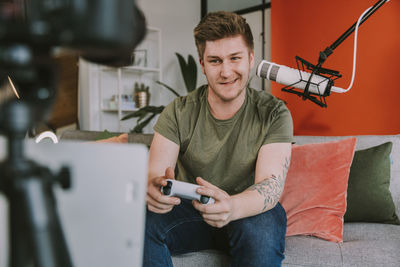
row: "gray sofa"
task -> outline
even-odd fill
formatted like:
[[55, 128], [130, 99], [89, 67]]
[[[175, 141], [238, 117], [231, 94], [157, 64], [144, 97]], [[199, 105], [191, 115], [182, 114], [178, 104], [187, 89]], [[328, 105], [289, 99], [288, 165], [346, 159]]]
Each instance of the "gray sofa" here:
[[[345, 223], [343, 236], [344, 240], [343, 243], [335, 243], [308, 236], [294, 236], [286, 238], [286, 257], [282, 266], [387, 266], [400, 267], [400, 225], [369, 223]], [[357, 136], [357, 143], [356, 150], [371, 147], [389, 141], [393, 141], [392, 157], [393, 163], [391, 167], [391, 181], [390, 188], [396, 207], [396, 213], [400, 216], [400, 135], [389, 135], [385, 136]], [[202, 266], [229, 266], [229, 256], [212, 250], [190, 253], [173, 257], [174, 266], [179, 267]], [[323, 142], [345, 138], [346, 137], [327, 137], [305, 136], [295, 136], [296, 144], [301, 144]], [[61, 139], [69, 139], [94, 140], [98, 133], [94, 132], [76, 131], [64, 133]], [[153, 135], [145, 134], [130, 134], [128, 141], [135, 143], [143, 143], [150, 146]]]

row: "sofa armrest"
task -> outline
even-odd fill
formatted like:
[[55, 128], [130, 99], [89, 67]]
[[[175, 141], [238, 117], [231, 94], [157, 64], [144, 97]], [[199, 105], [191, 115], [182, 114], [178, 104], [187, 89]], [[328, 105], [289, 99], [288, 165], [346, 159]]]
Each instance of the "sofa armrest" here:
[[95, 141], [97, 137], [101, 132], [97, 131], [91, 131], [73, 130], [69, 130], [62, 133], [59, 139], [62, 140], [68, 140], [91, 141]]
[[[90, 141], [95, 141], [97, 138], [102, 132], [100, 131], [93, 131], [73, 130], [69, 130], [71, 131], [66, 131], [61, 135], [59, 139], [62, 140], [69, 140]], [[153, 134], [128, 133], [128, 143], [140, 143], [144, 144], [149, 147], [150, 147], [153, 138]], [[111, 133], [118, 135], [123, 133]]]

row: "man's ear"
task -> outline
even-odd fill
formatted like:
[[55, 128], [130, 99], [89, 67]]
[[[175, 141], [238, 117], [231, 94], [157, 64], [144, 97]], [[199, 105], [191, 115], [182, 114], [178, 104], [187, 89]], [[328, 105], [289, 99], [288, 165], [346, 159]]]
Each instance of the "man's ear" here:
[[201, 67], [202, 72], [205, 76], [204, 63], [203, 59], [199, 58], [199, 62]]
[[255, 67], [254, 66], [254, 50], [252, 50], [249, 54], [250, 69], [251, 68]]

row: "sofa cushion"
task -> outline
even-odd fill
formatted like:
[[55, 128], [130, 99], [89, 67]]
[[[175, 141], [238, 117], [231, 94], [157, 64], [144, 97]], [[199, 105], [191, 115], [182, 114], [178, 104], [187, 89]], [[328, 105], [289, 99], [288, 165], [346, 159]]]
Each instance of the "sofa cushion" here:
[[287, 236], [298, 235], [311, 235], [331, 241], [336, 242], [342, 242], [343, 224], [343, 218], [346, 208], [346, 204], [347, 186], [350, 168], [354, 153], [356, 138], [350, 138], [348, 139], [335, 141], [324, 143], [301, 145], [303, 146], [293, 146], [291, 163], [288, 171], [284, 190], [280, 201], [287, 214]]
[[389, 266], [396, 267], [400, 266], [400, 258], [399, 254], [400, 248], [400, 226], [396, 225], [376, 223], [344, 223], [344, 241], [341, 247], [343, 258], [343, 266]]
[[341, 247], [343, 262], [342, 266], [346, 267], [361, 266], [375, 266], [396, 267], [400, 266], [400, 255], [399, 257], [400, 240], [396, 239], [378, 240], [357, 240], [343, 243]]
[[283, 266], [342, 266], [342, 258], [341, 254], [340, 243], [327, 242], [327, 241], [317, 238], [309, 236], [292, 236], [286, 238], [285, 258], [283, 262]]
[[388, 142], [366, 149], [356, 151], [350, 170], [347, 200], [347, 210], [344, 217], [345, 222], [378, 222], [385, 223], [400, 224], [399, 220], [395, 213], [395, 206], [389, 189], [390, 181], [390, 167], [391, 163], [390, 156], [392, 148], [392, 142]]
[[[376, 223], [364, 223], [360, 222], [358, 223], [345, 223], [344, 228], [343, 239], [344, 243], [349, 242], [363, 240], [389, 240], [398, 239], [396, 240], [400, 241], [400, 226], [396, 225]], [[400, 251], [400, 245], [399, 248], [399, 253]]]

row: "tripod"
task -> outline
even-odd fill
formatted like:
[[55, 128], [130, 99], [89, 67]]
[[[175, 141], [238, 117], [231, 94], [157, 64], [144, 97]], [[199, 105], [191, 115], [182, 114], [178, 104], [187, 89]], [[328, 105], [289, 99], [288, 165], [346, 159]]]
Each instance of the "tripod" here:
[[[12, 100], [0, 106], [0, 132], [7, 137], [8, 145], [8, 156], [5, 161], [0, 163], [0, 192], [4, 193], [9, 203], [10, 249], [9, 266], [16, 267], [30, 266], [45, 267], [68, 267], [72, 265], [56, 208], [56, 201], [53, 191], [53, 185], [58, 182], [65, 189], [70, 187], [69, 168], [63, 167], [57, 175], [52, 174], [50, 170], [24, 157], [24, 136], [33, 123], [37, 114], [41, 112], [43, 103], [38, 102], [33, 104], [29, 101]], [[44, 100], [49, 102], [50, 93], [49, 98]]]
[[42, 267], [68, 267], [72, 265], [56, 208], [56, 201], [53, 191], [53, 185], [59, 183], [64, 188], [70, 187], [70, 178], [68, 168], [63, 167], [56, 176], [48, 169], [24, 157], [24, 138], [27, 131], [37, 122], [43, 121], [55, 94], [55, 71], [51, 56], [54, 47], [65, 47], [79, 52], [83, 58], [97, 63], [120, 67], [130, 64], [130, 55], [138, 43], [144, 38], [146, 31], [144, 14], [136, 7], [134, 0], [115, 1], [101, 0], [72, 1], [68, 0], [49, 1], [45, 0], [29, 0], [9, 1], [0, 4], [0, 83], [10, 76], [22, 92], [22, 100], [0, 101], [0, 133], [6, 136], [8, 143], [8, 155], [6, 160], [0, 163], [0, 192], [4, 193], [9, 203], [9, 224], [11, 229], [10, 248], [10, 266], [15, 267], [31, 266]]

